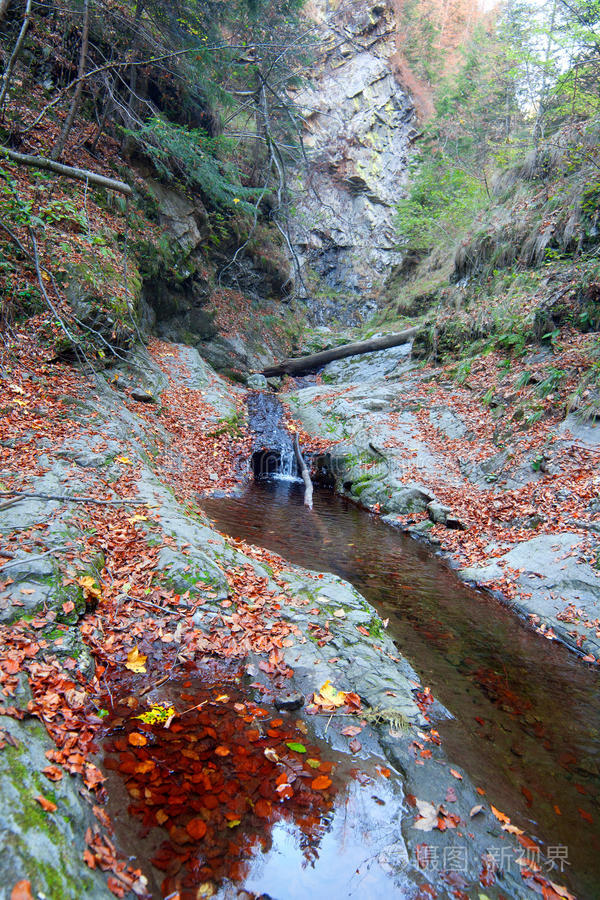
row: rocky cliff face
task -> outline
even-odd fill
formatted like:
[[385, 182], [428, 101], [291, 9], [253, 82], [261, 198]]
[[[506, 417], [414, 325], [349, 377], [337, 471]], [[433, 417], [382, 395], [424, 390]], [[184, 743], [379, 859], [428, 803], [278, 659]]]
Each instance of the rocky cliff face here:
[[311, 86], [294, 97], [306, 119], [305, 145], [308, 161], [307, 169], [296, 177], [295, 218], [293, 224], [294, 243], [305, 283], [297, 286], [316, 324], [326, 324], [336, 319], [347, 325], [361, 321], [375, 308], [378, 293], [390, 266], [400, 261], [393, 220], [397, 201], [402, 189], [414, 126], [414, 106], [394, 75], [392, 58], [396, 50], [396, 17], [390, 3], [342, 5], [338, 13], [331, 14], [333, 4], [320, 0], [313, 7], [323, 33], [323, 48]]

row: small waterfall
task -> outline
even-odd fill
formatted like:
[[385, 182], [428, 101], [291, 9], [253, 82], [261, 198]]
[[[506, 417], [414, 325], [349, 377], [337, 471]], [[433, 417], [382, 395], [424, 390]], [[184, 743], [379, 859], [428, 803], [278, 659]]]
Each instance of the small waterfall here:
[[293, 482], [300, 481], [291, 437], [285, 428], [282, 406], [275, 396], [261, 392], [250, 395], [248, 399], [249, 421], [250, 426], [255, 435], [254, 450], [252, 457], [252, 468], [256, 479], [274, 479]]

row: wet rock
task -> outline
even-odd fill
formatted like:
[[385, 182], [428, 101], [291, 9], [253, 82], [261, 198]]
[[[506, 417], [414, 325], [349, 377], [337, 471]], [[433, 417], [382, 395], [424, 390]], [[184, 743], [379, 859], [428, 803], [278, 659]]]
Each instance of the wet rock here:
[[268, 384], [267, 380], [265, 376], [259, 373], [253, 373], [247, 377], [246, 382], [248, 387], [254, 390], [265, 390], [268, 388]]
[[274, 704], [278, 710], [288, 710], [288, 711], [300, 709], [304, 704], [304, 696], [298, 692], [291, 691], [285, 694], [280, 694], [275, 697]]
[[157, 399], [148, 391], [141, 388], [134, 388], [131, 392], [130, 396], [133, 400], [144, 403], [157, 403]]

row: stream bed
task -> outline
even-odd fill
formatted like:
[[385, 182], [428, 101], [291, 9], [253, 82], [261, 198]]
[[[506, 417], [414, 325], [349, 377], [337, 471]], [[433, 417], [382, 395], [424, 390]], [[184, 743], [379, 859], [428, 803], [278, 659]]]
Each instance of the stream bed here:
[[303, 486], [289, 480], [267, 478], [255, 481], [237, 498], [202, 499], [203, 508], [222, 532], [276, 552], [291, 563], [313, 570], [333, 572], [352, 583], [389, 623], [388, 630], [398, 647], [451, 716], [440, 713], [435, 723], [449, 758], [462, 766], [491, 803], [538, 840], [546, 857], [555, 861], [553, 880], [569, 885], [579, 898], [596, 898], [600, 890], [600, 699], [598, 674], [583, 664], [564, 648], [530, 631], [511, 612], [492, 597], [464, 585], [450, 568], [427, 548], [331, 491], [315, 490], [313, 513], [303, 506]]

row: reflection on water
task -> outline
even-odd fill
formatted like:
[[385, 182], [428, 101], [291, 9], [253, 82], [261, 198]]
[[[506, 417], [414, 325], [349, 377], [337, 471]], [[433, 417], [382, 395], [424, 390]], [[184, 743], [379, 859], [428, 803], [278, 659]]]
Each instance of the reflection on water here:
[[301, 486], [269, 481], [251, 485], [241, 498], [202, 500], [202, 505], [221, 531], [275, 551], [293, 563], [316, 570], [333, 572], [351, 581], [390, 623], [388, 628], [399, 648], [455, 718], [437, 723], [449, 756], [464, 766], [489, 801], [541, 840], [543, 849], [556, 857], [568, 847], [569, 868], [557, 880], [569, 883], [581, 897], [597, 898], [600, 877], [600, 702], [597, 673], [583, 666], [567, 650], [525, 629], [512, 614], [492, 598], [464, 586], [451, 570], [422, 546], [332, 492], [315, 491], [313, 514], [303, 506]]
[[[104, 767], [108, 770], [109, 809], [119, 844], [135, 855], [148, 879], [152, 896], [196, 900], [202, 897], [238, 898], [239, 887], [282, 900], [331, 900], [335, 897], [414, 897], [415, 889], [385, 861], [397, 858], [403, 797], [400, 780], [384, 778], [379, 761], [364, 754], [361, 760], [332, 750], [328, 743], [311, 737], [304, 722], [296, 720], [296, 716], [253, 701], [236, 664], [208, 659], [201, 670], [190, 667], [189, 678], [174, 679], [152, 692], [148, 702], [139, 700], [139, 680], [125, 669], [112, 674], [113, 695], [118, 698], [106, 722]], [[168, 725], [151, 719], [159, 714], [159, 708], [178, 713]]]

